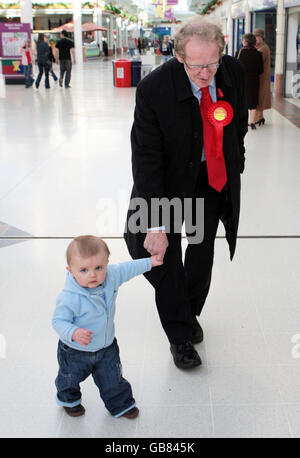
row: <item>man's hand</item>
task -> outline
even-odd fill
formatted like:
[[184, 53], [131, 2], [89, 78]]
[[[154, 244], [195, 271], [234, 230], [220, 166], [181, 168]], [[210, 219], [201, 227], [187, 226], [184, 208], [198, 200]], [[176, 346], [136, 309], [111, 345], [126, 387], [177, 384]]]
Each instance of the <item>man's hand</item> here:
[[[164, 257], [165, 253], [168, 246], [168, 241], [167, 236], [165, 232], [159, 231], [157, 232], [148, 232], [145, 239], [144, 243], [144, 247], [152, 256], [155, 255], [156, 257], [156, 262], [161, 262], [162, 264]], [[156, 264], [159, 265], [161, 264]]]
[[80, 344], [85, 346], [89, 344], [92, 340], [92, 336], [93, 332], [89, 330], [83, 328], [79, 328], [75, 330], [72, 336], [72, 340], [73, 340]]

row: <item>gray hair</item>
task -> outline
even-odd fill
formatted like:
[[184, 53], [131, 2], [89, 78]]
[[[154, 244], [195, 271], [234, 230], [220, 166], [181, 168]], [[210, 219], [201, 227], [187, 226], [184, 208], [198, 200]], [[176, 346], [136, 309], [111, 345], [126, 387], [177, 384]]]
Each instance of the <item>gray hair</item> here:
[[220, 57], [223, 52], [225, 47], [225, 42], [221, 27], [213, 21], [202, 16], [198, 16], [180, 25], [180, 26], [175, 35], [174, 40], [174, 48], [176, 52], [179, 56], [184, 57], [185, 53], [185, 47], [190, 38], [194, 36], [198, 37], [199, 41], [204, 42], [214, 42], [219, 46]]

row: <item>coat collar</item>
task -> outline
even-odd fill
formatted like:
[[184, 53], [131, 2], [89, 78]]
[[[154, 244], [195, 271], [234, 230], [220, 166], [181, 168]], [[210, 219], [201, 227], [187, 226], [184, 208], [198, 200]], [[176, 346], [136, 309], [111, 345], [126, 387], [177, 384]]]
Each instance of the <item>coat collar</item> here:
[[[180, 102], [193, 97], [193, 93], [191, 87], [190, 82], [183, 65], [176, 58], [172, 59], [172, 64], [173, 78], [175, 86], [176, 98]], [[228, 71], [227, 71], [223, 62], [223, 58], [221, 58], [220, 65], [216, 73], [216, 87], [222, 89], [225, 87], [223, 86], [233, 87], [229, 77]]]

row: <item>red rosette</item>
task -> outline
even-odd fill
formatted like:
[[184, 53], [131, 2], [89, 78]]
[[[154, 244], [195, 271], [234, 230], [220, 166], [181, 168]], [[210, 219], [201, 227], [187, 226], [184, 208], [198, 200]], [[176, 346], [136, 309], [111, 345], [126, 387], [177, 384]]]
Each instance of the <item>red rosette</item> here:
[[223, 127], [227, 125], [232, 121], [233, 117], [233, 109], [231, 105], [227, 102], [223, 101], [218, 101], [216, 102], [211, 104], [207, 112], [207, 116], [210, 123], [215, 126], [219, 126], [221, 125]]
[[207, 117], [209, 121], [214, 127], [215, 134], [215, 138], [216, 158], [221, 158], [223, 155], [223, 128], [231, 122], [233, 118], [233, 109], [229, 103], [224, 101], [218, 101], [211, 104], [207, 111]]

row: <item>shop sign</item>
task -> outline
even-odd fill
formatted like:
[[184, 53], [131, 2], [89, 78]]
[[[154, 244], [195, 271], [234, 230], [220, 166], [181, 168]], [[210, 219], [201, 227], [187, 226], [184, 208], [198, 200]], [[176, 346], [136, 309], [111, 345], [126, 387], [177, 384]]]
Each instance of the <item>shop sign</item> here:
[[284, 7], [287, 8], [298, 6], [300, 6], [300, 0], [284, 0]]
[[154, 27], [153, 29], [152, 27], [152, 32], [160, 36], [161, 38], [164, 35], [171, 35], [171, 28], [169, 27]]
[[26, 39], [30, 39], [31, 31], [30, 24], [14, 23], [0, 23], [0, 54], [2, 62], [2, 71], [6, 78], [24, 78], [23, 66], [21, 60], [20, 49], [23, 45]]

